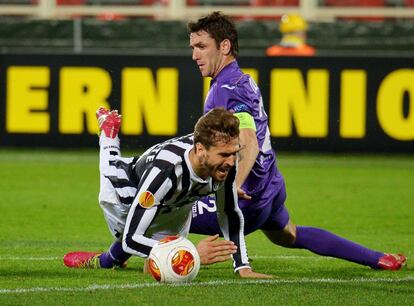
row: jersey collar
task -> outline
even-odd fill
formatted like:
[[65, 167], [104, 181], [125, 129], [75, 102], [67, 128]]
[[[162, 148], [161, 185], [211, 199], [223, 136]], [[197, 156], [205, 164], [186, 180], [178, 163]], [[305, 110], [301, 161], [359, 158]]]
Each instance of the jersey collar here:
[[214, 79], [212, 79], [211, 84], [215, 83], [216, 82], [221, 82], [228, 79], [228, 76], [232, 74], [235, 71], [240, 69], [236, 59], [222, 69]]

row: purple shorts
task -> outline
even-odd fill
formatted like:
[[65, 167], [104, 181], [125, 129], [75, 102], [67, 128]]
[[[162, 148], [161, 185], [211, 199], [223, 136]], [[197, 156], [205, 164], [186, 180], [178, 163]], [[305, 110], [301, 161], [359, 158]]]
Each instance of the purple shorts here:
[[[277, 186], [270, 184], [267, 189], [275, 187], [271, 197], [267, 198], [260, 198], [249, 200], [239, 200], [239, 205], [242, 211], [245, 221], [244, 231], [246, 236], [247, 235], [259, 229], [268, 230], [281, 230], [286, 226], [289, 220], [289, 214], [287, 209], [284, 204], [286, 199], [286, 189], [283, 179], [277, 181]], [[215, 208], [214, 198], [208, 197], [203, 197], [194, 204], [190, 233], [209, 235], [219, 234], [222, 235], [217, 218]]]

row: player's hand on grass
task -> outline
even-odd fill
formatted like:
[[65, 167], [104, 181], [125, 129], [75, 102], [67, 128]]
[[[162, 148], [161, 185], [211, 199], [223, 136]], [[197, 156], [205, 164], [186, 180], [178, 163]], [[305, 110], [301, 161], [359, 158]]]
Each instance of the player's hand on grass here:
[[238, 270], [239, 274], [241, 278], [246, 278], [263, 279], [269, 279], [274, 277], [271, 275], [260, 273], [254, 272], [251, 268], [247, 267], [249, 268], [245, 268]]
[[223, 262], [231, 259], [231, 255], [237, 252], [237, 246], [231, 241], [219, 239], [219, 235], [213, 235], [215, 236], [210, 236], [200, 241], [197, 246], [197, 250], [199, 254], [202, 265], [207, 265], [220, 262]]
[[238, 198], [243, 199], [250, 200], [251, 198], [252, 197], [248, 195], [242, 188], [238, 187], [237, 190]]

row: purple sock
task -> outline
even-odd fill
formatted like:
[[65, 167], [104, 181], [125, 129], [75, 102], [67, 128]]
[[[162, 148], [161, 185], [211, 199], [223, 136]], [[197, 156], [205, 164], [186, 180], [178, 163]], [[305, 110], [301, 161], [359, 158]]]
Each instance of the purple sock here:
[[318, 228], [298, 226], [297, 229], [296, 240], [293, 247], [298, 248], [307, 249], [317, 254], [325, 256], [329, 256], [343, 259], [360, 264], [372, 267], [373, 268], [377, 268], [377, 264], [380, 257], [384, 255], [383, 253], [372, 250], [355, 243], [335, 235], [327, 231]]
[[123, 251], [122, 247], [122, 243], [118, 241], [115, 241], [111, 246], [108, 252], [105, 252], [100, 255], [100, 264], [102, 268], [111, 268], [116, 265], [116, 266], [120, 266], [125, 262], [131, 257], [131, 254], [129, 254]]

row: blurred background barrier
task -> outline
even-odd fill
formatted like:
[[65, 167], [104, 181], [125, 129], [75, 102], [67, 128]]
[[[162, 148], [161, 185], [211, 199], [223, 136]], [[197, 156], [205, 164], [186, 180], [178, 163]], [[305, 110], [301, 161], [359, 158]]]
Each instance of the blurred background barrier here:
[[[192, 127], [202, 112], [202, 104], [210, 82], [201, 78], [197, 67], [188, 56], [86, 55], [4, 55], [0, 56], [0, 142], [3, 147], [11, 146], [24, 147], [96, 147], [98, 129], [95, 116], [96, 109], [100, 106], [119, 109], [123, 117], [121, 132], [123, 147], [133, 149], [147, 147], [167, 138], [192, 132]], [[414, 152], [414, 58], [371, 57], [299, 57], [294, 59], [286, 57], [240, 57], [239, 62], [244, 71], [252, 76], [260, 86], [264, 102], [264, 107], [268, 114], [272, 139], [277, 149], [340, 152]]]
[[[124, 119], [122, 129], [123, 144], [133, 149], [147, 146], [172, 136], [191, 132], [192, 125], [201, 114], [203, 101], [208, 88], [208, 80], [203, 81], [192, 60], [185, 24], [216, 9], [234, 17], [239, 34], [240, 61], [246, 72], [254, 76], [262, 91], [265, 109], [269, 116], [272, 139], [280, 150], [392, 152], [414, 152], [414, 0], [408, 0], [0, 0], [0, 145], [4, 147], [46, 146], [63, 147], [96, 147], [96, 122], [94, 111], [101, 105], [120, 109]], [[305, 42], [316, 49], [315, 57], [265, 57], [266, 47], [279, 44], [282, 36], [278, 28], [284, 13], [300, 14], [306, 23]]]
[[240, 35], [240, 47], [244, 55], [264, 55], [265, 48], [279, 41], [281, 36], [277, 28], [281, 16], [286, 13], [300, 13], [309, 23], [308, 42], [316, 48], [318, 55], [326, 56], [345, 55], [367, 56], [376, 55], [412, 56], [414, 52], [414, 0], [234, 0], [12, 0], [0, 0], [0, 49], [2, 53], [30, 52], [121, 53], [150, 54], [181, 54], [189, 52], [186, 31], [186, 22], [215, 10], [220, 10], [235, 18]]
[[[67, 53], [101, 53], [132, 54], [189, 54], [188, 39], [186, 32], [186, 23], [182, 21], [158, 21], [143, 18], [109, 21], [92, 18], [87, 18], [71, 20], [56, 20], [22, 19], [3, 17], [0, 21], [0, 49], [2, 53], [28, 52]], [[326, 24], [315, 22], [309, 24], [308, 42], [316, 48], [317, 55], [326, 56], [348, 55], [361, 56], [383, 55], [400, 56], [414, 56], [414, 19], [412, 20], [390, 20], [371, 22], [366, 22], [351, 20]], [[237, 25], [241, 55], [252, 55], [257, 56], [264, 55], [266, 47], [279, 41], [281, 36], [274, 21], [265, 20], [257, 21], [238, 21]]]

